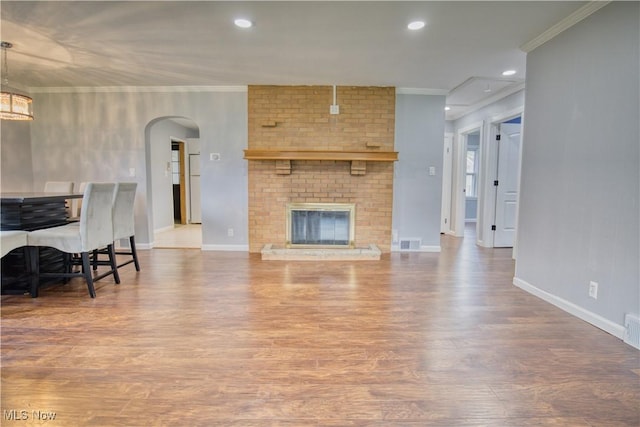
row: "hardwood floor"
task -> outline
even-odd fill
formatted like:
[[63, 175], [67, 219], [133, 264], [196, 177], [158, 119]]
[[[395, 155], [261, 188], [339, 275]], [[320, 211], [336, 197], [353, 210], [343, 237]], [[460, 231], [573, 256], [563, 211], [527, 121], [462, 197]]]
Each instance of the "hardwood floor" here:
[[[604, 332], [512, 286], [513, 266], [510, 249], [481, 249], [470, 240], [444, 236], [442, 254], [394, 253], [378, 261], [342, 262], [297, 262], [261, 261], [258, 254], [207, 252], [193, 249], [157, 249], [139, 252], [143, 271], [136, 273], [132, 265], [121, 270], [121, 286], [108, 279], [97, 282], [97, 299], [91, 299], [82, 280], [43, 290], [38, 299], [20, 296], [2, 296], [2, 425], [117, 426], [442, 426], [640, 426], [640, 352]], [[55, 413], [55, 420], [37, 420], [38, 413]], [[9, 420], [27, 414], [27, 421]]]

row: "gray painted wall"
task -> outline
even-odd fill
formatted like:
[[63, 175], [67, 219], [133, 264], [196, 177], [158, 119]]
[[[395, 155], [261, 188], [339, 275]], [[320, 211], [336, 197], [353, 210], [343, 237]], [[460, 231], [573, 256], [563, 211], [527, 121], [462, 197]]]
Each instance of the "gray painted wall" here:
[[0, 184], [3, 192], [22, 191], [33, 191], [33, 179], [30, 126], [32, 122], [20, 121], [9, 121], [3, 120], [0, 126], [0, 132], [1, 162], [0, 166], [1, 174], [1, 179]]
[[[201, 167], [203, 195], [203, 245], [247, 246], [247, 192], [246, 161], [242, 158], [247, 139], [247, 102], [246, 89], [227, 89], [223, 92], [216, 91], [180, 92], [139, 91], [123, 92], [33, 93], [34, 103], [38, 110], [38, 118], [31, 123], [34, 185], [42, 185], [47, 179], [83, 181], [137, 181], [139, 186], [136, 202], [136, 238], [141, 245], [152, 243], [153, 235], [149, 219], [151, 212], [147, 190], [151, 175], [146, 163], [150, 160], [149, 148], [151, 129], [148, 125], [156, 119], [166, 117], [187, 117], [199, 126], [201, 151], [221, 153], [221, 160], [217, 162], [204, 161]], [[233, 228], [237, 231], [233, 237], [227, 236], [227, 228]], [[136, 177], [129, 177], [129, 168], [136, 168]], [[10, 145], [19, 143], [15, 139]]]
[[[530, 53], [527, 60], [527, 81], [524, 128], [523, 152], [516, 280], [549, 294], [560, 302], [567, 302], [587, 317], [603, 318], [615, 325], [623, 325], [624, 313], [640, 314], [639, 235], [639, 196], [640, 192], [639, 131], [639, 43], [640, 37], [639, 2], [614, 2]], [[598, 300], [588, 297], [589, 280], [599, 281]]]
[[[399, 238], [421, 238], [423, 246], [440, 248], [440, 234], [443, 148], [444, 142], [444, 112], [445, 96], [396, 94], [395, 150], [399, 152], [399, 160], [396, 164], [394, 182], [393, 230], [397, 231]], [[436, 174], [432, 176], [428, 175], [430, 166], [435, 167]], [[398, 243], [393, 241], [394, 247]]]
[[[3, 175], [10, 170], [5, 153], [21, 152], [23, 167], [10, 178], [15, 182], [29, 182], [29, 188], [16, 188], [31, 191], [31, 181], [38, 189], [47, 180], [98, 181], [137, 181], [139, 186], [136, 208], [136, 237], [141, 246], [152, 243], [154, 218], [154, 198], [164, 197], [154, 192], [154, 168], [163, 168], [167, 160], [156, 158], [158, 154], [150, 147], [154, 142], [170, 136], [190, 138], [189, 133], [179, 127], [155, 128], [162, 118], [181, 117], [192, 119], [199, 126], [201, 150], [203, 247], [211, 249], [246, 249], [248, 244], [247, 207], [247, 166], [242, 154], [247, 142], [247, 106], [246, 91], [240, 90], [233, 92], [164, 92], [139, 90], [130, 92], [72, 92], [55, 91], [34, 93], [34, 103], [38, 109], [38, 118], [14, 137], [9, 132], [3, 133]], [[397, 95], [396, 148], [400, 153], [394, 187], [393, 227], [401, 237], [419, 237], [425, 246], [439, 247], [442, 156], [444, 125], [444, 96]], [[31, 126], [31, 148], [25, 148], [21, 141], [29, 138], [28, 126]], [[220, 153], [220, 161], [209, 161], [209, 153]], [[436, 167], [436, 176], [428, 176], [428, 166]], [[229, 228], [234, 228], [234, 237], [226, 235]], [[9, 190], [8, 179], [3, 184], [3, 191]], [[136, 176], [130, 177], [130, 168], [135, 168]]]
[[476, 198], [469, 198], [467, 197], [465, 201], [465, 219], [468, 220], [476, 220], [477, 218], [477, 208], [478, 202]]

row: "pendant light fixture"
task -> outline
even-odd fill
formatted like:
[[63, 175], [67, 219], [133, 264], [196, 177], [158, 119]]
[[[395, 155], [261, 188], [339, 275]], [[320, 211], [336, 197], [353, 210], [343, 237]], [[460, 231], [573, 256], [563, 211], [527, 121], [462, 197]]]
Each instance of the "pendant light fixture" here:
[[0, 95], [0, 119], [7, 120], [33, 120], [32, 101], [30, 97], [12, 91], [9, 86], [7, 56], [7, 52], [13, 45], [9, 42], [1, 41], [0, 46], [3, 54], [2, 85]]

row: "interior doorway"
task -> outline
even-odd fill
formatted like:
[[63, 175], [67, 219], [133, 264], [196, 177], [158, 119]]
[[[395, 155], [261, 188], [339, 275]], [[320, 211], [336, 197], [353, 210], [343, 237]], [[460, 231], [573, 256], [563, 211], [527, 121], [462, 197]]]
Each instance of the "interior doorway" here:
[[184, 142], [172, 139], [171, 144], [172, 153], [171, 160], [173, 199], [172, 197], [173, 205], [174, 220], [175, 224], [187, 224], [187, 200], [185, 164], [185, 146]]
[[480, 221], [482, 213], [480, 207], [483, 202], [481, 180], [483, 175], [482, 160], [483, 122], [479, 122], [458, 130], [454, 147], [454, 157], [452, 195], [452, 210], [451, 214], [452, 220], [452, 234], [458, 237], [464, 237], [468, 210], [472, 210], [476, 221]]
[[[480, 152], [480, 131], [475, 131], [466, 135], [467, 140], [466, 147], [465, 170], [465, 224], [476, 224], [478, 217], [478, 198], [480, 185], [479, 184]], [[466, 231], [469, 227], [465, 226]]]
[[200, 197], [199, 190], [190, 188], [190, 158], [192, 154], [200, 154], [200, 129], [193, 120], [183, 117], [165, 117], [156, 118], [148, 123], [145, 129], [145, 153], [148, 230], [151, 247], [179, 247], [200, 248], [202, 244], [202, 228], [200, 224], [190, 224], [192, 206], [190, 198], [194, 196]]

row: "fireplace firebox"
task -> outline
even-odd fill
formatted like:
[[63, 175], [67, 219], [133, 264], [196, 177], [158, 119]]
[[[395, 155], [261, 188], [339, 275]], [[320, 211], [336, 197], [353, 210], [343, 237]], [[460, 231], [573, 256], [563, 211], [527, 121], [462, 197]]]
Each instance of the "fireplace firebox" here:
[[355, 239], [355, 205], [340, 203], [292, 203], [287, 205], [287, 222], [286, 243], [287, 247], [329, 247], [334, 248], [338, 247], [353, 248]]

